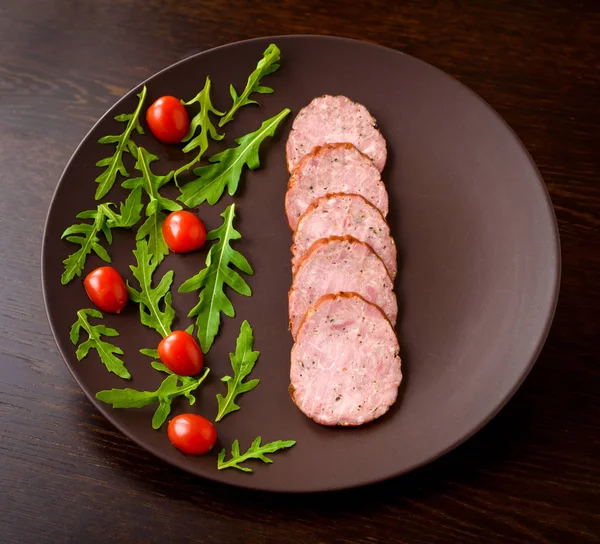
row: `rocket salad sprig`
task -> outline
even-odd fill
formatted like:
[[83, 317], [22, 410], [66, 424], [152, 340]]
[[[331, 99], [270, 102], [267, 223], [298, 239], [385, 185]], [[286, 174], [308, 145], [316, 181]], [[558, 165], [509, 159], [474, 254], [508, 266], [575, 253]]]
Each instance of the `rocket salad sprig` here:
[[141, 323], [153, 329], [163, 337], [168, 336], [171, 332], [171, 327], [176, 314], [172, 306], [172, 296], [170, 292], [170, 287], [173, 281], [174, 272], [171, 270], [167, 271], [155, 287], [152, 287], [153, 275], [158, 265], [153, 261], [148, 249], [148, 244], [146, 240], [139, 240], [133, 253], [138, 265], [131, 265], [130, 268], [139, 285], [139, 290], [128, 284], [128, 290], [131, 300], [139, 304]]
[[223, 222], [221, 226], [207, 233], [207, 240], [219, 240], [210, 249], [206, 258], [206, 266], [198, 273], [184, 282], [179, 288], [179, 292], [199, 291], [199, 303], [189, 312], [188, 317], [196, 317], [196, 324], [198, 328], [198, 336], [203, 352], [207, 353], [210, 349], [219, 330], [221, 321], [221, 313], [231, 318], [235, 316], [235, 311], [233, 305], [224, 290], [225, 284], [241, 295], [251, 296], [251, 289], [243, 278], [233, 267], [249, 275], [253, 275], [254, 271], [244, 256], [230, 245], [231, 241], [240, 239], [241, 235], [233, 226], [233, 220], [235, 216], [235, 204], [231, 204], [221, 215]]
[[289, 114], [290, 110], [286, 108], [276, 115], [262, 123], [258, 129], [235, 140], [238, 145], [214, 155], [209, 158], [209, 164], [192, 170], [198, 178], [189, 182], [181, 188], [181, 195], [178, 199], [189, 207], [197, 206], [206, 201], [211, 205], [215, 204], [221, 197], [226, 189], [231, 197], [236, 193], [244, 166], [255, 171], [260, 165], [259, 150], [262, 143], [268, 136], [273, 136], [277, 128], [284, 118]]
[[274, 44], [270, 44], [263, 54], [263, 58], [259, 62], [256, 68], [249, 76], [245, 87], [241, 95], [238, 95], [233, 85], [230, 85], [230, 92], [233, 102], [233, 104], [229, 111], [222, 117], [219, 123], [219, 127], [223, 126], [231, 120], [239, 108], [247, 104], [258, 104], [257, 101], [250, 99], [250, 94], [255, 93], [267, 94], [273, 93], [273, 89], [269, 87], [260, 85], [261, 78], [273, 73], [279, 68], [280, 52], [279, 48]]
[[130, 379], [131, 376], [122, 360], [116, 356], [124, 354], [123, 350], [119, 347], [102, 339], [102, 336], [107, 337], [116, 337], [120, 334], [114, 329], [102, 324], [92, 325], [89, 321], [90, 317], [101, 319], [103, 318], [102, 313], [94, 309], [82, 309], [77, 312], [77, 320], [72, 326], [70, 332], [70, 339], [73, 345], [77, 345], [80, 339], [81, 330], [84, 330], [88, 336], [88, 339], [78, 345], [76, 356], [79, 361], [86, 357], [91, 348], [96, 351], [101, 361], [109, 372], [111, 372], [124, 379]]
[[237, 396], [250, 391], [258, 385], [260, 380], [256, 379], [245, 381], [244, 380], [252, 371], [260, 354], [260, 351], [253, 351], [253, 344], [254, 340], [252, 328], [246, 320], [241, 325], [240, 333], [237, 339], [235, 353], [230, 353], [230, 360], [234, 376], [225, 376], [221, 379], [227, 386], [227, 393], [224, 398], [221, 394], [217, 394], [218, 408], [218, 412], [215, 421], [219, 421], [226, 415], [232, 412], [239, 410], [240, 406], [235, 403]]
[[112, 244], [112, 228], [132, 228], [139, 220], [142, 207], [141, 198], [141, 190], [134, 190], [120, 206], [119, 214], [113, 210], [114, 203], [100, 203], [95, 210], [86, 210], [75, 216], [79, 219], [92, 220], [91, 223], [80, 223], [70, 226], [63, 233], [61, 237], [72, 243], [77, 244], [81, 247], [75, 252], [67, 257], [63, 262], [65, 268], [61, 278], [61, 283], [65, 285], [81, 274], [84, 268], [88, 255], [93, 253], [109, 264], [112, 260], [106, 249], [102, 246], [100, 236], [101, 232], [108, 244]]
[[211, 89], [211, 80], [207, 76], [204, 88], [193, 98], [187, 102], [183, 102], [184, 105], [189, 106], [198, 103], [200, 108], [199, 112], [191, 120], [187, 133], [181, 142], [186, 143], [183, 150], [186, 154], [197, 149], [195, 157], [188, 163], [176, 170], [175, 175], [175, 179], [180, 174], [198, 163], [209, 146], [209, 137], [213, 140], [218, 141], [224, 139], [224, 134], [218, 133], [216, 128], [211, 121], [210, 114], [222, 117], [223, 113], [216, 110], [212, 104], [210, 95]]
[[278, 440], [261, 445], [262, 437], [258, 436], [244, 454], [240, 452], [239, 440], [235, 440], [232, 444], [231, 449], [231, 458], [226, 461], [226, 450], [224, 447], [218, 455], [218, 470], [222, 470], [228, 468], [234, 468], [249, 473], [254, 471], [250, 468], [240, 464], [250, 459], [257, 459], [267, 463], [273, 463], [272, 459], [265, 455], [274, 453], [280, 450], [294, 446], [296, 442], [293, 440]]
[[177, 397], [184, 396], [188, 399], [190, 406], [194, 404], [196, 399], [192, 393], [201, 385], [209, 373], [208, 367], [199, 378], [183, 378], [170, 372], [155, 391], [139, 391], [131, 388], [104, 390], [97, 393], [96, 398], [101, 401], [110, 404], [115, 408], [141, 408], [151, 404], [159, 403], [152, 419], [152, 425], [153, 429], [159, 429], [166, 420], [171, 410], [172, 401]]
[[115, 120], [128, 123], [123, 132], [119, 135], [115, 135], [105, 136], [99, 139], [99, 144], [117, 144], [114, 153], [109, 157], [102, 159], [95, 165], [105, 169], [95, 180], [98, 185], [95, 195], [95, 199], [99, 200], [107, 194], [115, 183], [118, 174], [128, 178], [129, 174], [123, 162], [123, 154], [132, 150], [131, 134], [135, 130], [138, 134], [143, 135], [144, 131], [139, 121], [140, 113], [146, 97], [146, 86], [143, 86], [142, 90], [138, 95], [138, 104], [134, 112], [130, 114], [121, 114], [115, 117]]

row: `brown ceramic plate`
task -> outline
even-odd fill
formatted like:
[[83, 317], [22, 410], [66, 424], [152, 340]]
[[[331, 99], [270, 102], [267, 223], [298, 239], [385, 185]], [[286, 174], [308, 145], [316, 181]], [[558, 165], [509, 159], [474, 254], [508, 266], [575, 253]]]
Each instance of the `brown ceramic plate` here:
[[[78, 309], [90, 306], [79, 277], [67, 286], [61, 286], [62, 261], [74, 248], [59, 237], [79, 211], [94, 207], [96, 164], [111, 149], [96, 143], [99, 137], [123, 130], [113, 119], [116, 114], [133, 111], [139, 86], [122, 99], [98, 122], [76, 150], [59, 183], [48, 216], [43, 245], [43, 283], [47, 312], [58, 346], [71, 372], [94, 405], [119, 429], [159, 458], [200, 476], [235, 485], [265, 490], [303, 492], [347, 488], [394, 477], [431, 461], [463, 442], [493, 417], [517, 389], [535, 361], [548, 332], [557, 299], [560, 266], [557, 228], [549, 199], [534, 163], [512, 130], [482, 99], [448, 75], [408, 55], [366, 43], [329, 37], [289, 36], [246, 41], [217, 48], [181, 61], [148, 79], [148, 104], [165, 93], [190, 99], [211, 75], [216, 107], [227, 110], [229, 82], [241, 89], [264, 49], [273, 41], [281, 48], [281, 69], [264, 81], [276, 91], [258, 98], [263, 107], [245, 106], [226, 128], [225, 146], [286, 106], [294, 112], [261, 150], [262, 168], [244, 174], [236, 200], [237, 226], [244, 237], [234, 245], [248, 257], [257, 274], [247, 280], [253, 291], [252, 298], [231, 295], [237, 314], [234, 319], [225, 318], [220, 334], [206, 359], [213, 372], [192, 410], [213, 419], [216, 413], [215, 393], [225, 391], [219, 378], [231, 371], [228, 357], [243, 319], [250, 320], [261, 355], [253, 375], [261, 380], [259, 387], [239, 399], [241, 409], [218, 424], [219, 442], [214, 452], [199, 458], [184, 456], [169, 444], [165, 425], [159, 432], [150, 428], [152, 409], [116, 410], [94, 399], [97, 390], [115, 387], [155, 388], [161, 379], [137, 349], [157, 345], [157, 334], [141, 325], [137, 310], [131, 303], [123, 314], [105, 319], [122, 334], [115, 342], [125, 350], [127, 364], [134, 378], [127, 384], [105, 370], [94, 354], [78, 363], [68, 334]], [[383, 176], [390, 194], [390, 224], [399, 249], [399, 274], [396, 282], [401, 311], [398, 325], [404, 377], [399, 398], [387, 416], [361, 428], [324, 428], [303, 416], [291, 402], [287, 391], [292, 340], [287, 329], [287, 294], [290, 283], [291, 234], [287, 226], [283, 206], [287, 180], [284, 146], [294, 115], [316, 95], [341, 93], [366, 105], [376, 118], [388, 143], [389, 157]], [[265, 440], [296, 439], [295, 448], [274, 454], [273, 465], [251, 462], [254, 474], [216, 470], [216, 451], [238, 438], [244, 450], [258, 434]], [[175, 270], [175, 288], [203, 266], [207, 248], [195, 254], [167, 257], [159, 270]], [[161, 158], [157, 168], [162, 174], [184, 163], [180, 149], [159, 144], [148, 134], [137, 140]], [[110, 251], [115, 266], [128, 278], [134, 244], [132, 233], [118, 231]], [[203, 205], [198, 212], [210, 229], [220, 225], [219, 215], [232, 200], [227, 196], [214, 206]], [[186, 314], [198, 298], [193, 294], [174, 296], [180, 329], [190, 324]], [[126, 193], [116, 185], [108, 196], [118, 203]], [[190, 410], [186, 400], [176, 402], [174, 414]], [[89, 258], [84, 273], [101, 264], [97, 258]]]

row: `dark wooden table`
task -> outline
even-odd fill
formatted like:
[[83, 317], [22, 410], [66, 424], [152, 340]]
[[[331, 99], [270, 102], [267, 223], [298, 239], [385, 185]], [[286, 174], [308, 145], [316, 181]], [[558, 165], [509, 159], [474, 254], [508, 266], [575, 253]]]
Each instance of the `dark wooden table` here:
[[[2, 0], [0, 7], [0, 365], [0, 542], [39, 543], [285, 543], [448, 542], [589, 542], [600, 541], [600, 3], [593, 0], [354, 1], [282, 0], [276, 2], [163, 0]], [[522, 139], [540, 169], [552, 197], [561, 232], [563, 263], [562, 290], [554, 325], [537, 365], [512, 401], [484, 430], [446, 457], [410, 475], [378, 485], [333, 495], [277, 496], [238, 490], [197, 479], [162, 463], [121, 435], [93, 409], [64, 366], [47, 324], [40, 286], [40, 248], [46, 213], [60, 174], [78, 143], [101, 114], [127, 90], [160, 69], [191, 54], [232, 41], [259, 36], [291, 33], [335, 34], [376, 42], [408, 53], [436, 65], [470, 86], [504, 117]]]

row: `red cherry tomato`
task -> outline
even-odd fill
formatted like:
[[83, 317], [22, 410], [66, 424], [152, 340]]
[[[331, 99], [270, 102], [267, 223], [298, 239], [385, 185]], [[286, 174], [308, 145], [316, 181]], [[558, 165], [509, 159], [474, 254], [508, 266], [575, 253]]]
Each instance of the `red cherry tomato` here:
[[164, 238], [170, 250], [177, 253], [186, 253], [198, 249], [203, 246], [206, 240], [206, 230], [201, 220], [195, 215], [188, 211], [178, 211], [170, 213], [163, 223], [162, 230]]
[[153, 134], [159, 141], [172, 144], [181, 142], [187, 132], [189, 125], [189, 117], [186, 109], [177, 98], [170, 96], [163, 96], [155, 101], [148, 109], [146, 115], [147, 122]]
[[177, 330], [166, 337], [159, 343], [158, 352], [160, 359], [171, 371], [182, 376], [192, 376], [197, 374], [203, 369], [203, 354], [194, 337], [185, 331]]
[[217, 434], [214, 426], [210, 421], [203, 417], [195, 414], [188, 413], [177, 416], [170, 421], [168, 425], [168, 436], [170, 441], [176, 448], [185, 453], [193, 455], [200, 455], [206, 453], [212, 449], [217, 439]]
[[128, 298], [127, 288], [119, 272], [112, 267], [108, 266], [104, 266], [96, 269], [87, 275], [84, 281], [84, 286], [87, 294], [92, 301], [100, 310], [110, 313], [119, 313], [126, 305]]

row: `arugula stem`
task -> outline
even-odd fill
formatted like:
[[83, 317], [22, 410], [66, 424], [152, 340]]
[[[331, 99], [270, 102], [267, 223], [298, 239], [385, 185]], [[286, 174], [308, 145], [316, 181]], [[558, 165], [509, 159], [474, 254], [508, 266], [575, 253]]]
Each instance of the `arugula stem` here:
[[[214, 318], [218, 321], [214, 327], [217, 331], [219, 327], [220, 316], [219, 309], [215, 310], [214, 306], [217, 299], [215, 293], [219, 291], [219, 286], [216, 281], [213, 286], [213, 289], [210, 295], [209, 318], [207, 322], [207, 329], [212, 330], [211, 322]], [[224, 262], [226, 251], [221, 251], [219, 255], [217, 270], [217, 275], [220, 273], [227, 274], [227, 266], [228, 262]], [[231, 231], [233, 228], [233, 220], [229, 220], [225, 217], [226, 229], [222, 239], [228, 240], [231, 239]], [[234, 205], [227, 211], [234, 212]]]
[[[233, 396], [227, 396], [224, 403], [219, 408], [218, 413], [215, 419], [215, 422], [219, 422], [223, 418], [226, 413], [228, 413], [228, 409], [233, 402], [234, 399]], [[241, 380], [242, 379], [236, 379], [234, 383], [234, 387], [237, 388]]]
[[145, 160], [145, 156], [142, 151], [139, 156], [139, 160], [140, 170], [142, 173], [142, 178], [145, 190], [147, 194], [150, 199], [150, 202], [158, 200], [157, 196], [158, 193], [154, 186], [151, 180], [152, 173], [150, 171], [149, 166]]
[[[158, 305], [158, 301], [154, 301], [152, 296], [147, 296], [147, 301], [143, 304], [147, 305], [151, 315], [156, 316], [160, 316], [160, 309]], [[167, 336], [172, 333], [170, 327], [166, 326], [161, 319], [157, 319], [158, 325], [158, 331], [163, 338]], [[141, 271], [144, 282], [142, 285], [151, 285], [152, 275], [147, 267], [141, 266]]]
[[111, 220], [116, 223], [119, 219], [119, 215], [112, 210], [110, 208], [107, 204], [103, 203], [98, 206], [98, 210], [106, 217], [104, 218]]

